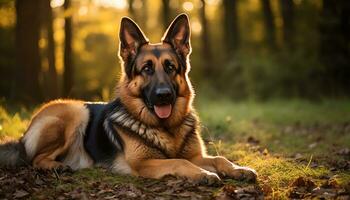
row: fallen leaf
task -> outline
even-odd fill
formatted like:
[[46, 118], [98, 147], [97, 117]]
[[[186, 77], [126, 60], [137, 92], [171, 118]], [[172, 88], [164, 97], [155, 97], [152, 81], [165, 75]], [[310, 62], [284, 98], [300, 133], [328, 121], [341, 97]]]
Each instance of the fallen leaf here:
[[316, 187], [316, 184], [311, 180], [307, 178], [303, 177], [299, 177], [290, 185], [293, 187], [299, 187], [297, 188], [301, 187], [305, 188], [308, 191], [310, 191]]
[[22, 198], [28, 196], [29, 194], [27, 191], [23, 190], [16, 190], [16, 191], [13, 195], [13, 196], [15, 199], [18, 198]]
[[350, 149], [348, 148], [342, 148], [344, 149], [340, 149], [337, 153], [339, 155], [346, 156], [350, 156]]
[[336, 189], [340, 188], [339, 183], [335, 180], [337, 179], [330, 179], [328, 180], [321, 185], [322, 188]]

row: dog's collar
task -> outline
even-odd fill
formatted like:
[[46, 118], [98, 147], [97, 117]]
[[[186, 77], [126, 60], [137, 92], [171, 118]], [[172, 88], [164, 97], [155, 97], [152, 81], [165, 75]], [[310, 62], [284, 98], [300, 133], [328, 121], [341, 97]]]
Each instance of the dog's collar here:
[[[162, 132], [168, 132], [161, 128], [157, 128], [151, 127], [134, 118], [121, 103], [114, 109], [114, 111], [110, 113], [106, 120], [107, 120], [113, 124], [126, 130], [132, 134], [141, 138], [149, 145], [161, 151], [165, 156], [170, 157], [167, 153], [168, 151], [167, 145], [165, 141], [159, 138]], [[178, 127], [179, 129], [182, 128], [184, 133], [187, 134], [194, 131], [197, 126], [197, 120], [194, 113], [189, 113], [184, 119], [182, 123]]]

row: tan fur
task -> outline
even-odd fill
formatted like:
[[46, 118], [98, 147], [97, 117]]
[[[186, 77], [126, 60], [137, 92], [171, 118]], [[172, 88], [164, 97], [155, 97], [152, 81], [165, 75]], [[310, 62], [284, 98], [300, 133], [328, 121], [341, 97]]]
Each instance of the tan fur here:
[[[42, 107], [34, 116], [28, 129], [22, 140], [26, 148], [27, 153], [33, 161], [33, 166], [41, 168], [55, 168], [64, 165], [62, 163], [55, 161], [58, 156], [67, 154], [72, 146], [80, 150], [82, 157], [78, 159], [86, 159], [80, 164], [83, 166], [70, 166], [73, 168], [78, 168], [91, 166], [91, 159], [86, 157], [86, 151], [78, 147], [73, 145], [78, 139], [82, 140], [82, 137], [78, 135], [83, 133], [88, 122], [89, 117], [88, 112], [81, 101], [63, 100], [58, 100], [50, 102]], [[76, 157], [68, 154], [71, 158]], [[76, 151], [70, 153], [77, 154]], [[69, 164], [69, 160], [65, 161]], [[82, 146], [82, 141], [80, 146]]]
[[[148, 80], [141, 76], [137, 76], [130, 80], [123, 74], [118, 84], [117, 89], [117, 95], [121, 100], [123, 104], [127, 107], [128, 111], [141, 121], [151, 126], [159, 126], [159, 119], [148, 110], [145, 105], [140, 95], [140, 88], [148, 82]], [[190, 112], [193, 96], [193, 90], [187, 74], [188, 72], [187, 70], [180, 75], [176, 75], [174, 81], [178, 83], [179, 89], [178, 97], [175, 103], [173, 111], [171, 115], [164, 123], [168, 126], [176, 126], [180, 124], [183, 117]], [[164, 43], [160, 43], [158, 44], [149, 44], [142, 47], [140, 50], [144, 52], [142, 56], [136, 60], [137, 66], [141, 66], [145, 61], [150, 60], [156, 63], [156, 70], [162, 70], [162, 64], [163, 60], [168, 59], [173, 60], [176, 64], [176, 68], [178, 68], [179, 64], [174, 56], [165, 52], [162, 53], [159, 58], [152, 54], [151, 50], [156, 48], [160, 50], [171, 50], [171, 45]], [[190, 68], [190, 65], [187, 67]]]

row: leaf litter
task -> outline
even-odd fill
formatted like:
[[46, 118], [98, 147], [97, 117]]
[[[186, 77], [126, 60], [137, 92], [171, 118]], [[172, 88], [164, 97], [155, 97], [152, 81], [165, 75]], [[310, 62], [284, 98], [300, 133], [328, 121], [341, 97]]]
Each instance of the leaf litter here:
[[162, 200], [173, 199], [238, 199], [263, 199], [263, 194], [262, 190], [257, 184], [247, 184], [243, 186], [236, 186], [231, 183], [227, 182], [211, 185], [202, 184], [182, 178], [167, 176], [160, 180], [141, 178], [136, 178], [137, 182], [125, 180], [125, 182], [121, 181], [116, 182], [104, 180], [100, 178], [92, 178], [87, 175], [74, 176], [75, 173], [65, 171], [61, 172], [50, 170], [40, 170], [29, 167], [0, 169], [0, 199], [57, 199], [61, 200], [70, 199], [154, 199]]

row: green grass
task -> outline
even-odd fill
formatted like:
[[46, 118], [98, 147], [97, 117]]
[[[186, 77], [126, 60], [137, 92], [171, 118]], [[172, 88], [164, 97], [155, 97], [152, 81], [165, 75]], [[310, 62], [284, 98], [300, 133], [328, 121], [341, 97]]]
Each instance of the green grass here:
[[[335, 167], [334, 163], [346, 160], [347, 158], [336, 153], [341, 149], [350, 147], [350, 100], [326, 100], [315, 103], [299, 100], [278, 100], [266, 102], [256, 102], [252, 101], [242, 102], [233, 102], [228, 100], [206, 99], [195, 103], [202, 122], [203, 129], [202, 133], [207, 143], [209, 153], [215, 155], [222, 155], [242, 165], [246, 165], [256, 169], [259, 174], [259, 185], [263, 188], [271, 188], [264, 194], [269, 198], [287, 198], [289, 188], [291, 183], [299, 177], [307, 177], [313, 180], [317, 185], [325, 181], [325, 177], [334, 177], [340, 185], [350, 184], [350, 172], [341, 169], [330, 170]], [[0, 106], [0, 141], [12, 137], [19, 138], [28, 124], [29, 112], [24, 109], [18, 110], [8, 107]], [[128, 182], [137, 185], [143, 185], [137, 178], [126, 176], [116, 176], [97, 169], [88, 169], [77, 172], [73, 176], [76, 181], [68, 185], [57, 182], [59, 187], [74, 187], [78, 185], [89, 188], [88, 183], [93, 181], [109, 182], [113, 184]], [[258, 142], [257, 144], [252, 144], [247, 141], [249, 137]], [[226, 184], [245, 184], [235, 181], [227, 181]]]
[[[197, 105], [203, 126], [203, 135], [208, 138], [230, 140], [237, 142], [245, 142], [249, 136], [253, 137], [258, 140], [271, 151], [284, 154], [305, 153], [322, 154], [324, 151], [332, 146], [339, 146], [350, 147], [350, 141], [349, 127], [350, 117], [350, 101], [330, 100], [313, 103], [307, 101], [295, 100], [278, 100], [261, 103], [253, 102], [241, 102], [237, 103], [226, 100], [205, 100], [207, 101], [198, 102]], [[316, 143], [314, 148], [309, 148], [312, 143]]]
[[[350, 148], [350, 101], [330, 100], [314, 103], [298, 100], [279, 100], [260, 103], [254, 102], [231, 102], [227, 100], [209, 100], [196, 103], [202, 122], [204, 138], [209, 138], [209, 153], [214, 154], [224, 155], [243, 165], [247, 165], [255, 169], [259, 172], [260, 185], [267, 185], [273, 189], [269, 197], [278, 198], [287, 198], [288, 188], [292, 181], [301, 176], [310, 178], [317, 183], [323, 182], [322, 177], [337, 175], [337, 181], [344, 185], [350, 183], [350, 173], [342, 171], [336, 174], [330, 171], [330, 163], [347, 159], [335, 153], [342, 148]], [[250, 136], [259, 142], [258, 146], [246, 143]], [[299, 155], [298, 161], [292, 157]]]

